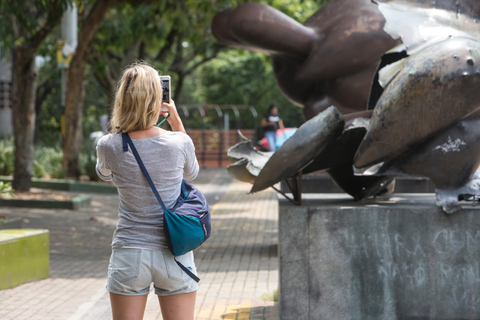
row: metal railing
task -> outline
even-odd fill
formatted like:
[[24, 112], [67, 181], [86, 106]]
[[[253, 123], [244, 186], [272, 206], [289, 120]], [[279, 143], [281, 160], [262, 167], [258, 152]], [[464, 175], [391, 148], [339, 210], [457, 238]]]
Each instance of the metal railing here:
[[[257, 138], [256, 135], [258, 123], [258, 114], [256, 110], [253, 106], [237, 105], [179, 105], [178, 108], [184, 116], [187, 132], [190, 136], [195, 144], [197, 159], [201, 167], [225, 167], [230, 163], [226, 153], [229, 148], [239, 142], [240, 138], [237, 132], [239, 130], [248, 138], [255, 142]], [[253, 118], [253, 129], [244, 129], [240, 112], [242, 110], [248, 110], [251, 114]], [[202, 129], [188, 128], [188, 119], [198, 113], [202, 123]], [[207, 126], [205, 119], [212, 114], [216, 117], [215, 121], [210, 121]], [[234, 117], [234, 128], [230, 128], [230, 116], [232, 113]], [[214, 117], [209, 117], [210, 120]]]

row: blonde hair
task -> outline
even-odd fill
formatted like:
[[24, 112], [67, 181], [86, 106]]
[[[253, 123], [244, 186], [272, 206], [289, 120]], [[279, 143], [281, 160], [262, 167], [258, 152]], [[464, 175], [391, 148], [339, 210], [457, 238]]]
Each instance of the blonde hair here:
[[159, 116], [161, 106], [162, 94], [162, 88], [160, 82], [159, 75], [156, 70], [144, 63], [136, 63], [126, 68], [118, 84], [110, 125], [110, 133], [120, 133], [147, 129], [154, 125], [157, 121]]

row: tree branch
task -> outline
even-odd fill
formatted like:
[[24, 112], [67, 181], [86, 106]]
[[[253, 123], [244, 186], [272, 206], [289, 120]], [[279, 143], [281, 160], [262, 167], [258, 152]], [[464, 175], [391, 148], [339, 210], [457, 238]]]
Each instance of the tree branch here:
[[47, 17], [44, 23], [37, 32], [36, 32], [25, 42], [28, 43], [28, 47], [25, 47], [25, 52], [27, 56], [33, 56], [36, 52], [42, 43], [51, 31], [60, 23], [63, 12], [63, 8], [60, 0], [59, 2], [55, 2], [53, 6], [48, 10]]
[[88, 53], [91, 43], [106, 13], [110, 8], [118, 0], [97, 0], [85, 19], [82, 27], [78, 37], [78, 45], [71, 64], [74, 64], [77, 59], [83, 60]]
[[48, 81], [44, 82], [44, 83], [37, 87], [36, 93], [35, 104], [35, 111], [37, 115], [40, 112], [41, 106], [43, 102], [46, 98], [52, 91], [55, 87], [52, 82]]
[[103, 88], [107, 93], [108, 91], [108, 95], [112, 95], [113, 94], [110, 80], [108, 75], [101, 75], [98, 71], [94, 71], [93, 74], [95, 79], [96, 79], [102, 89]]
[[181, 37], [178, 37], [175, 42], [176, 46], [175, 51], [174, 58], [169, 69], [178, 73], [183, 69], [180, 67], [182, 60], [183, 62], [183, 52], [182, 41]]
[[146, 55], [146, 46], [144, 41], [142, 41], [139, 47], [138, 56], [140, 60], [144, 60]]
[[143, 43], [141, 39], [140, 39], [136, 41], [133, 46], [132, 46], [126, 50], [122, 60], [121, 59], [121, 64], [122, 66], [128, 63], [134, 59], [142, 43]]
[[172, 28], [167, 36], [166, 41], [165, 39], [165, 44], [159, 51], [154, 60], [158, 61], [163, 60], [168, 53], [175, 42], [175, 38], [178, 33], [178, 31], [176, 28]]
[[185, 71], [185, 75], [187, 75], [191, 73], [197, 68], [201, 65], [213, 59], [217, 56], [218, 52], [216, 52], [212, 55], [207, 57], [205, 57], [200, 61], [196, 63]]
[[185, 57], [181, 57], [181, 59], [175, 59], [175, 62], [171, 65], [171, 69], [176, 70], [183, 70], [188, 63], [189, 62], [195, 58], [198, 54], [199, 53], [195, 50], [191, 52], [186, 56]]
[[123, 55], [121, 55], [116, 52], [112, 50], [107, 50], [107, 52], [106, 52], [109, 57], [112, 58], [116, 59], [117, 61], [121, 61], [123, 57], [121, 56]]

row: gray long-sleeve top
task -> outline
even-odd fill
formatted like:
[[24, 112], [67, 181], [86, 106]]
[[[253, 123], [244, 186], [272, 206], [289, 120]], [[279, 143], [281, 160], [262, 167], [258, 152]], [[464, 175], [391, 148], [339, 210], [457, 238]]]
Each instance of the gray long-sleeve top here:
[[[167, 248], [163, 232], [163, 212], [129, 147], [128, 153], [123, 151], [122, 134], [108, 134], [100, 139], [97, 145], [97, 174], [102, 180], [113, 181], [117, 187], [120, 201], [119, 208], [119, 219], [113, 237], [112, 248], [140, 248], [158, 250]], [[132, 139], [137, 150], [163, 201], [167, 208], [172, 208], [180, 194], [181, 183], [182, 179], [191, 181], [198, 175], [199, 167], [195, 154], [194, 144], [188, 135], [178, 132], [168, 132], [155, 137], [143, 139]]]

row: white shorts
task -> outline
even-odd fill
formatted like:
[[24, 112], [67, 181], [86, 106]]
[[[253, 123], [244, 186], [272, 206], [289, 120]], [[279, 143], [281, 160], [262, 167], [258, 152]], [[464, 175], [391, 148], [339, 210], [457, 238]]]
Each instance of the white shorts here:
[[[156, 295], [163, 296], [193, 292], [198, 289], [198, 284], [180, 268], [169, 251], [151, 250], [135, 248], [117, 248], [112, 250], [108, 272], [107, 290], [112, 293], [123, 295], [144, 295], [149, 293], [151, 284], [153, 283]], [[197, 274], [192, 250], [184, 255], [175, 258], [196, 275]]]

